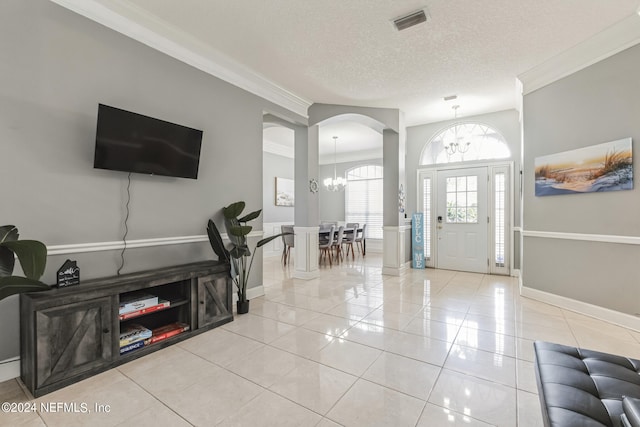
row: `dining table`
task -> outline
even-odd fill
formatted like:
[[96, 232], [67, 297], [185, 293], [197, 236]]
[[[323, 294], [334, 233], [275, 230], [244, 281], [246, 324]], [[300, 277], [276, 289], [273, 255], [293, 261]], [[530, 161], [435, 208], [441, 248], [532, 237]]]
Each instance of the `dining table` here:
[[[321, 227], [319, 231], [319, 239], [324, 240], [328, 239], [330, 231], [330, 227], [329, 229]], [[346, 235], [356, 233], [362, 232], [362, 227], [354, 228], [349, 228], [345, 227], [342, 232]], [[363, 238], [362, 243], [363, 252], [363, 256], [366, 255], [366, 240], [367, 239]], [[334, 233], [338, 233], [338, 229], [336, 226]]]

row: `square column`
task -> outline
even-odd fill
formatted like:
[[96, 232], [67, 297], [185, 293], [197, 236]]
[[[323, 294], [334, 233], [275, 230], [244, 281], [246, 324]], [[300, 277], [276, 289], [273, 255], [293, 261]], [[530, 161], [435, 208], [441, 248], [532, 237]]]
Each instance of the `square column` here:
[[319, 277], [319, 268], [318, 264], [319, 256], [319, 226], [313, 227], [294, 226], [294, 245], [295, 249], [294, 254], [294, 265], [293, 278], [308, 280]]
[[386, 275], [399, 276], [403, 274], [408, 269], [408, 263], [405, 261], [406, 257], [405, 251], [406, 243], [406, 234], [407, 226], [383, 226], [383, 261], [382, 274]]
[[315, 125], [308, 128], [302, 126], [294, 128], [295, 136], [295, 205], [294, 245], [295, 249], [293, 278], [308, 280], [319, 277], [318, 260], [319, 250], [318, 246], [319, 242], [319, 196], [317, 190], [310, 187], [313, 180], [317, 187], [318, 162], [319, 126]]

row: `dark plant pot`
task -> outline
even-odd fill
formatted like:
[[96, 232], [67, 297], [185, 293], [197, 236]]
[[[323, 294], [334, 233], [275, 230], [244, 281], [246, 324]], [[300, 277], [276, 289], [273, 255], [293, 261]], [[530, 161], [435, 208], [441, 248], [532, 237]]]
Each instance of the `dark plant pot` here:
[[238, 301], [236, 302], [237, 308], [237, 313], [240, 314], [245, 314], [249, 312], [249, 305], [250, 301], [248, 300], [244, 301]]

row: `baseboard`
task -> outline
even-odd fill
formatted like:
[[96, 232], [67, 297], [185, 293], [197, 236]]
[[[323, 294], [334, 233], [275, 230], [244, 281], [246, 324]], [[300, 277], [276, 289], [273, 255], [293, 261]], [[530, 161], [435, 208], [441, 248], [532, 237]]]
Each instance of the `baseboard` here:
[[640, 318], [634, 316], [584, 302], [527, 287], [521, 286], [521, 295], [533, 299], [581, 314], [614, 324], [635, 330], [640, 332]]
[[292, 277], [296, 279], [309, 280], [311, 280], [319, 277], [320, 275], [320, 271], [318, 270], [313, 271], [309, 272], [305, 271], [300, 271], [294, 270], [292, 274]]
[[523, 279], [521, 273], [518, 277], [518, 281], [519, 291], [522, 296], [523, 293], [523, 287], [524, 287], [523, 283]]
[[513, 269], [511, 273], [511, 276], [514, 277], [521, 277], [521, 274], [519, 269]]
[[14, 358], [8, 359], [0, 362], [0, 383], [9, 380], [20, 377], [20, 360], [19, 356]]
[[[250, 300], [265, 295], [264, 288], [262, 285], [250, 288], [247, 289], [247, 299]], [[233, 298], [232, 300], [234, 304], [238, 301], [237, 289], [235, 287], [234, 289]]]

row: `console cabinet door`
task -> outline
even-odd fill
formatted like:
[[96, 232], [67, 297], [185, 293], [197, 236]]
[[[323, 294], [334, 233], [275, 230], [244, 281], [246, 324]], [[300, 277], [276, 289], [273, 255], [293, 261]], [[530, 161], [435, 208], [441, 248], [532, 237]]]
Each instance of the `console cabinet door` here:
[[198, 278], [198, 327], [201, 328], [221, 320], [225, 320], [232, 316], [231, 303], [231, 296], [228, 291], [228, 281], [230, 280], [227, 275], [216, 274], [216, 275], [203, 276]]
[[56, 307], [42, 310], [36, 312], [36, 370], [37, 374], [36, 387], [42, 387], [102, 366], [111, 361], [112, 355], [112, 328], [111, 298], [105, 297]]

